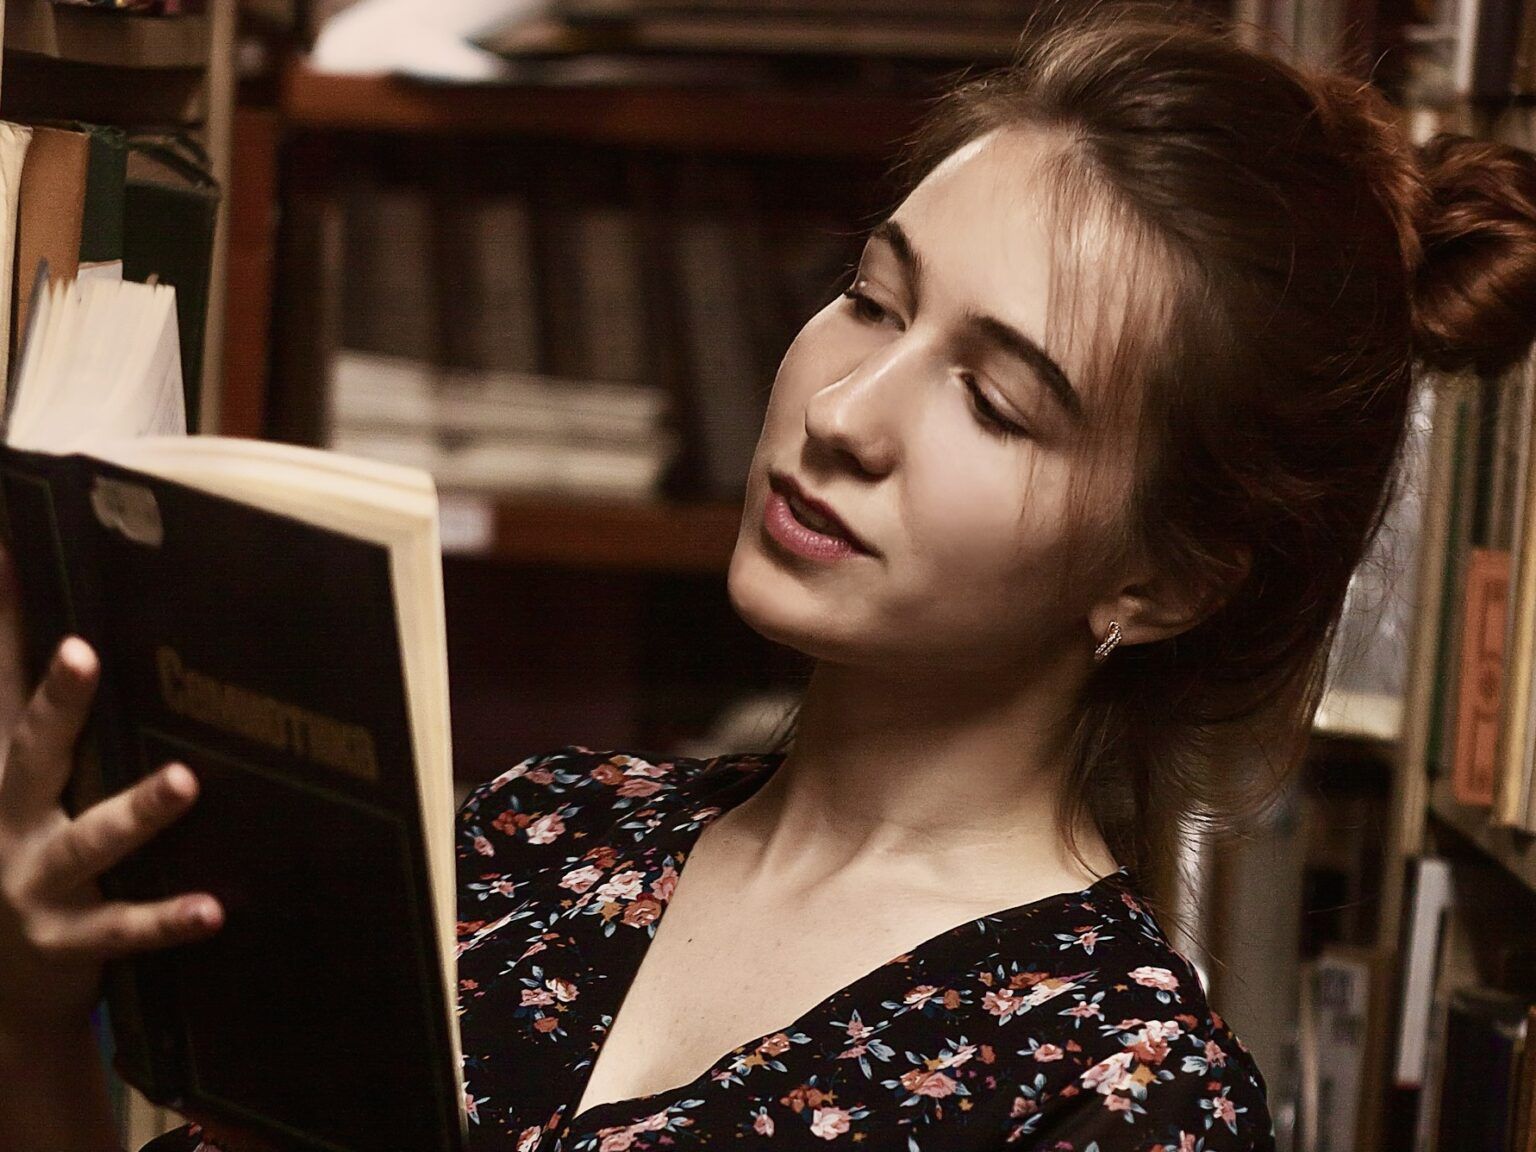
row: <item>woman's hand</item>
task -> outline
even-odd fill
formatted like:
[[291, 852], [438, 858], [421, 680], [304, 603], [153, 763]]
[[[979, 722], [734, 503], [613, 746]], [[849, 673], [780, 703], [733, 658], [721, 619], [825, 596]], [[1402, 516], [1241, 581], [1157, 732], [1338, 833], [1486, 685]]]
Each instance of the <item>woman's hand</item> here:
[[106, 958], [205, 938], [221, 926], [223, 911], [212, 895], [195, 893], [149, 903], [103, 902], [95, 878], [184, 814], [197, 796], [197, 779], [185, 765], [172, 764], [71, 818], [59, 803], [72, 767], [74, 745], [84, 725], [95, 689], [99, 663], [86, 642], [71, 636], [60, 645], [42, 683], [28, 696], [23, 666], [16, 588], [8, 557], [0, 550], [0, 1038], [43, 1043], [58, 1032], [73, 1034], [85, 1021], [98, 996], [101, 966]]

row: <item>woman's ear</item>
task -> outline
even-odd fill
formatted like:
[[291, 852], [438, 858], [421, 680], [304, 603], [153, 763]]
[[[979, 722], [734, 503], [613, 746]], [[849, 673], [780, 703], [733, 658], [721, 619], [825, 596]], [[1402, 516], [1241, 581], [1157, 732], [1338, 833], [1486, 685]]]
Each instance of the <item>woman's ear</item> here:
[[1124, 645], [1155, 642], [1187, 631], [1217, 611], [1252, 568], [1252, 549], [1245, 544], [1234, 549], [1230, 572], [1216, 588], [1191, 588], [1187, 583], [1177, 582], [1160, 573], [1144, 571], [1138, 573], [1115, 592], [1092, 606], [1088, 614], [1088, 622], [1095, 638], [1101, 640], [1107, 634], [1111, 620], [1119, 623]]

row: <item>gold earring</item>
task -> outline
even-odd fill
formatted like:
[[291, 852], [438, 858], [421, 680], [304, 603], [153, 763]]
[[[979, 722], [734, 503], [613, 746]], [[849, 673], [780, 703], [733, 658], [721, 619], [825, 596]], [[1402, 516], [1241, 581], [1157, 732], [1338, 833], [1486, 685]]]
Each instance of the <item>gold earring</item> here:
[[1104, 661], [1121, 640], [1121, 628], [1117, 621], [1111, 621], [1105, 638], [1094, 651], [1093, 658], [1096, 663]]

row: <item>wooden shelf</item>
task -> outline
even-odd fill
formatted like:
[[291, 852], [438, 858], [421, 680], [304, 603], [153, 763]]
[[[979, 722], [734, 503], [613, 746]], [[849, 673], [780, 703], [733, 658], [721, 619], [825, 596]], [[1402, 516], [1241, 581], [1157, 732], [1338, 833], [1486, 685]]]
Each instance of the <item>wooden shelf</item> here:
[[1488, 857], [1519, 879], [1526, 887], [1536, 891], [1536, 836], [1513, 829], [1491, 826], [1487, 823], [1485, 810], [1466, 806], [1456, 802], [1451, 793], [1449, 780], [1442, 779], [1436, 782], [1431, 791], [1429, 812], [1434, 819], [1457, 832]]
[[198, 15], [155, 17], [123, 12], [53, 4], [46, 0], [11, 0], [5, 5], [4, 46], [7, 50], [55, 59], [119, 68], [196, 70], [208, 65], [211, 27], [209, 17]]
[[510, 563], [563, 566], [588, 570], [614, 570], [724, 575], [728, 566], [743, 514], [739, 503], [688, 504], [494, 496], [446, 491], [441, 496], [444, 553], [493, 557]]
[[763, 154], [884, 158], [916, 123], [922, 107], [920, 99], [826, 91], [749, 88], [642, 86], [628, 87], [434, 86], [398, 78], [327, 75], [314, 72], [299, 64], [284, 75], [280, 107], [287, 124], [296, 129], [325, 132], [348, 131], [414, 134], [547, 136], [624, 146]]
[[1400, 699], [1383, 695], [1330, 690], [1322, 697], [1314, 723], [1314, 731], [1323, 735], [1351, 739], [1388, 746], [1398, 739], [1401, 728], [1402, 703]]

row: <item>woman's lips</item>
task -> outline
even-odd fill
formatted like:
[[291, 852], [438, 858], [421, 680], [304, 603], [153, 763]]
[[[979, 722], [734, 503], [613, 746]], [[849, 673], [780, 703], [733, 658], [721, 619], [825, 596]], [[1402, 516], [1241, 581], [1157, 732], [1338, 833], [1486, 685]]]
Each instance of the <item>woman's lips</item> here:
[[808, 559], [819, 560], [833, 560], [868, 554], [844, 537], [813, 529], [797, 518], [784, 495], [770, 488], [765, 499], [763, 522], [768, 535], [790, 552]]

